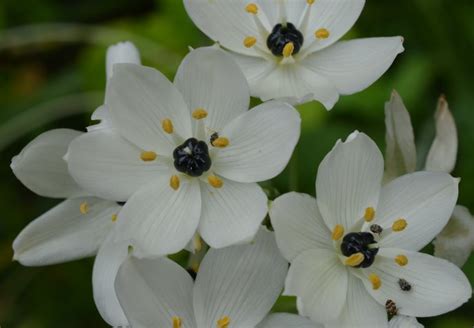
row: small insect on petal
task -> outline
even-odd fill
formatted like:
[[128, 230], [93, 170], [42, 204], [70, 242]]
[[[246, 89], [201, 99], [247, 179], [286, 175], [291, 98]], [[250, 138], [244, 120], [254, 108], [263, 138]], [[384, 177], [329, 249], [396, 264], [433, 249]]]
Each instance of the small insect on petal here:
[[398, 219], [392, 224], [392, 230], [396, 232], [399, 232], [404, 230], [407, 226], [408, 225], [406, 220], [402, 218]]
[[157, 154], [155, 152], [151, 151], [142, 151], [140, 155], [141, 160], [146, 162], [150, 161], [154, 161], [157, 157]]
[[256, 44], [257, 40], [255, 37], [251, 36], [249, 36], [244, 39], [243, 43], [246, 48], [250, 48], [254, 46]]
[[228, 316], [224, 316], [217, 320], [217, 328], [228, 328], [230, 324], [230, 318]]
[[368, 277], [369, 281], [372, 283], [372, 287], [375, 291], [376, 290], [380, 288], [382, 283], [381, 280], [378, 275], [374, 273], [370, 273]]
[[258, 7], [255, 3], [252, 3], [248, 4], [245, 8], [245, 10], [249, 13], [254, 14], [254, 15], [258, 13]]
[[344, 234], [344, 227], [342, 225], [338, 224], [334, 227], [332, 234], [332, 239], [336, 241], [342, 238]]
[[350, 266], [355, 267], [362, 263], [363, 262], [365, 258], [363, 254], [364, 253], [359, 252], [354, 254], [353, 254], [345, 260], [344, 264]]
[[315, 37], [318, 39], [327, 39], [329, 37], [330, 33], [327, 29], [323, 28], [319, 28], [315, 33]]

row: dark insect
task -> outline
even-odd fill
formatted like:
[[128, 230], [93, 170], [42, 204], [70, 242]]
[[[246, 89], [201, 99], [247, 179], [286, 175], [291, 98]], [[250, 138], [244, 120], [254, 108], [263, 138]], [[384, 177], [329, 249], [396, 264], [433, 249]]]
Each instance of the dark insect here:
[[387, 300], [385, 306], [386, 310], [388, 314], [388, 315], [393, 316], [397, 315], [398, 311], [397, 307], [394, 301], [391, 300]]
[[375, 234], [381, 234], [383, 230], [383, 228], [381, 226], [376, 224], [372, 224], [370, 227], [370, 231]]
[[217, 138], [218, 140], [219, 136], [217, 132], [213, 133], [210, 137], [210, 144], [213, 145], [213, 143]]
[[404, 291], [410, 291], [412, 287], [410, 283], [404, 279], [399, 279], [398, 284], [399, 282], [400, 289]]

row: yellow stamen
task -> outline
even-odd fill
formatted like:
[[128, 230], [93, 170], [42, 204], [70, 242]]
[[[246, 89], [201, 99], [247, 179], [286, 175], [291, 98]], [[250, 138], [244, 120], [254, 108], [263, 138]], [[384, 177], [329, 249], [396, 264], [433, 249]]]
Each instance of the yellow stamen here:
[[408, 258], [404, 255], [397, 255], [394, 260], [398, 265], [403, 266], [407, 265], [408, 263]]
[[249, 13], [254, 14], [254, 15], [258, 13], [258, 7], [255, 3], [252, 3], [248, 4], [245, 8], [245, 10]]
[[382, 283], [381, 280], [378, 275], [374, 273], [370, 273], [368, 277], [369, 281], [372, 283], [372, 287], [375, 291], [376, 290], [380, 288]]
[[157, 155], [155, 152], [151, 151], [142, 151], [140, 156], [141, 160], [146, 161], [144, 162], [150, 161], [154, 161], [156, 159]]
[[80, 213], [83, 214], [87, 214], [89, 210], [89, 206], [87, 202], [82, 202], [79, 207]]
[[177, 175], [173, 175], [172, 177], [171, 175], [170, 182], [170, 187], [175, 190], [177, 190], [180, 186], [180, 180], [178, 176]]
[[282, 52], [284, 57], [286, 58], [289, 57], [293, 54], [294, 50], [294, 46], [293, 42], [288, 42], [284, 47]]
[[174, 130], [172, 121], [169, 119], [166, 119], [162, 120], [162, 127], [165, 132], [169, 134], [173, 133], [173, 129]]
[[307, 4], [311, 5], [314, 4], [315, 0], [307, 0]]
[[342, 225], [338, 224], [334, 227], [332, 234], [332, 239], [336, 241], [343, 237], [344, 233], [344, 227]]
[[396, 232], [399, 232], [404, 230], [407, 226], [407, 221], [405, 219], [401, 218], [399, 219], [397, 219], [392, 225], [392, 230]]
[[223, 137], [219, 137], [213, 141], [212, 140], [212, 144], [214, 147], [223, 148], [229, 145], [229, 140], [227, 138]]
[[217, 328], [228, 328], [230, 324], [230, 318], [228, 316], [224, 316], [217, 320]]
[[201, 108], [196, 108], [192, 113], [192, 117], [197, 120], [199, 120], [207, 117], [208, 115], [208, 113], [205, 109]]
[[191, 269], [196, 273], [199, 271], [199, 267], [200, 267], [199, 263], [194, 263], [191, 265]]
[[209, 175], [208, 177], [208, 181], [211, 186], [215, 188], [221, 188], [223, 185], [223, 181], [221, 179], [214, 175]]
[[257, 40], [255, 37], [249, 36], [250, 37], [246, 37], [243, 42], [244, 46], [247, 48], [253, 47], [256, 44]]
[[330, 33], [327, 29], [323, 28], [319, 28], [315, 33], [315, 37], [318, 39], [327, 39], [329, 37]]
[[360, 252], [353, 254], [345, 260], [344, 264], [350, 266], [354, 267], [357, 266], [363, 262], [365, 258], [363, 254]]
[[374, 219], [375, 215], [375, 211], [373, 207], [369, 207], [365, 209], [364, 219], [366, 222], [370, 222]]
[[172, 317], [173, 328], [181, 328], [182, 326], [182, 321], [180, 317], [174, 316], [176, 317]]
[[112, 214], [111, 220], [113, 221], [111, 222], [116, 222], [118, 217], [118, 215], [116, 214]]
[[194, 247], [197, 252], [201, 251], [202, 247], [202, 240], [200, 236], [198, 234], [195, 238], [194, 243]]

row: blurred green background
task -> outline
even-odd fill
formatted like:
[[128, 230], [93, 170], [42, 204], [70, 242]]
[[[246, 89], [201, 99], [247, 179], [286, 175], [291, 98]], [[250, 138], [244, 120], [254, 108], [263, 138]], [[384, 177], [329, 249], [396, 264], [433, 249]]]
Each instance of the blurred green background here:
[[[18, 153], [32, 138], [49, 129], [60, 127], [83, 129], [88, 125], [90, 113], [103, 101], [105, 78], [104, 58], [107, 45], [123, 40], [131, 40], [140, 48], [144, 64], [156, 67], [171, 78], [189, 46], [195, 47], [209, 45], [210, 41], [191, 23], [180, 0], [92, 0], [74, 1], [52, 0], [1, 0], [0, 5], [0, 153], [0, 195], [2, 214], [0, 218], [0, 323], [1, 327], [106, 327], [95, 309], [92, 299], [91, 282], [92, 259], [41, 268], [27, 268], [12, 262], [11, 242], [25, 225], [58, 202], [36, 196], [15, 179], [9, 167], [11, 157]], [[474, 5], [472, 0], [369, 0], [357, 24], [346, 38], [401, 35], [405, 37], [405, 51], [383, 78], [362, 93], [344, 97], [329, 114], [316, 102], [298, 108], [303, 116], [302, 137], [296, 151], [298, 159], [297, 175], [290, 175], [287, 170], [271, 184], [282, 194], [291, 188], [314, 195], [314, 182], [317, 165], [337, 140], [356, 129], [366, 132], [384, 148], [384, 123], [383, 106], [393, 88], [398, 90], [411, 113], [421, 159], [426, 152], [434, 135], [433, 116], [437, 99], [441, 93], [445, 93], [458, 125], [460, 146], [455, 175], [462, 177], [459, 202], [474, 211], [474, 153], [472, 146], [474, 139], [474, 60]], [[472, 327], [474, 323], [474, 300], [453, 312], [436, 318], [421, 320], [427, 327]], [[275, 310], [294, 311], [294, 299], [282, 297]], [[463, 268], [474, 283], [474, 257]]]

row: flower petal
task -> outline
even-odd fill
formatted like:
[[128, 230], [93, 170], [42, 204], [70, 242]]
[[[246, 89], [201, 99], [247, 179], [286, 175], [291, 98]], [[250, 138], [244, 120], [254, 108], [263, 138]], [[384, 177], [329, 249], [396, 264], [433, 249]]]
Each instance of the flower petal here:
[[266, 102], [239, 116], [224, 128], [221, 135], [227, 137], [231, 143], [226, 148], [220, 149], [216, 152], [212, 169], [217, 173], [229, 179], [241, 182], [256, 182], [271, 179], [280, 173], [288, 162], [300, 135], [300, 124], [301, 120], [298, 112], [288, 104], [277, 102]]
[[417, 321], [415, 317], [410, 317], [402, 315], [395, 315], [389, 322], [389, 328], [424, 328], [424, 326]]
[[446, 99], [442, 96], [439, 100], [437, 110], [435, 115], [436, 125], [436, 135], [427, 157], [425, 169], [428, 171], [439, 171], [449, 173], [454, 169], [456, 162], [458, 143], [456, 124], [448, 106]]
[[17, 156], [13, 157], [11, 164], [11, 168], [16, 177], [28, 188], [34, 192], [42, 196], [56, 198], [65, 198], [85, 194], [70, 175], [68, 171], [67, 164], [63, 159], [66, 152], [71, 141], [80, 136], [83, 132], [67, 129], [56, 129], [41, 134], [28, 144]]
[[246, 112], [249, 108], [250, 94], [246, 79], [238, 66], [227, 53], [216, 47], [208, 47], [204, 48], [199, 48], [190, 52], [185, 58], [181, 64], [176, 74], [174, 83], [185, 99], [188, 105], [191, 110], [202, 108], [208, 112], [208, 116], [205, 119], [205, 126], [213, 131], [220, 132], [224, 126], [241, 114]]
[[[367, 290], [380, 304], [384, 304], [388, 300], [394, 301], [400, 314], [418, 317], [436, 316], [453, 310], [465, 303], [472, 295], [472, 291], [469, 281], [461, 270], [453, 264], [445, 260], [436, 258], [429, 255], [395, 248], [381, 248], [378, 253], [376, 263], [366, 271], [375, 273], [381, 278], [382, 286], [375, 291], [367, 278], [363, 280]], [[401, 253], [408, 258], [408, 263], [404, 266], [398, 265], [393, 259]], [[403, 291], [399, 285], [399, 279], [405, 279], [411, 286], [411, 291]]]
[[119, 201], [125, 201], [137, 190], [148, 183], [169, 173], [169, 165], [167, 160], [158, 155], [155, 161], [144, 161], [140, 159], [141, 150], [133, 145], [113, 131], [108, 129], [103, 129], [87, 133], [76, 139], [71, 144], [67, 156], [70, 173], [79, 184], [84, 188], [103, 198]]
[[366, 88], [376, 81], [392, 64], [396, 56], [404, 50], [402, 37], [385, 37], [381, 38], [373, 38], [359, 39], [339, 42], [321, 51], [315, 52], [304, 59], [302, 63], [308, 69], [326, 78], [334, 84], [340, 94], [352, 94], [360, 91]]
[[317, 206], [316, 199], [308, 195], [292, 192], [283, 195], [274, 200], [270, 208], [270, 218], [275, 231], [277, 243], [281, 252], [286, 259], [291, 261], [304, 251], [311, 249], [317, 249], [321, 248], [331, 250], [333, 249], [333, 244], [331, 238], [331, 234], [324, 222]]
[[155, 181], [136, 192], [127, 202], [120, 213], [118, 219], [116, 240], [129, 240], [134, 247], [134, 255], [139, 258], [146, 257], [156, 257], [174, 253], [184, 249], [193, 236], [198, 226], [201, 213], [201, 195], [199, 187], [199, 182], [195, 179], [182, 179], [179, 189], [175, 190], [170, 187], [168, 178], [163, 178]]
[[384, 307], [376, 302], [374, 298], [367, 292], [362, 281], [353, 275], [349, 274], [348, 292], [347, 293], [346, 302], [343, 311], [338, 319], [325, 325], [324, 328], [352, 328], [375, 327], [379, 328], [388, 327], [388, 323], [386, 311]]
[[316, 324], [305, 318], [301, 316], [293, 314], [285, 313], [274, 313], [267, 316], [256, 328], [323, 328], [323, 325]]
[[176, 263], [166, 258], [150, 259], [138, 259], [131, 257], [122, 264], [115, 281], [115, 287], [118, 297], [131, 326], [138, 328], [173, 327], [173, 317], [181, 319], [181, 328], [192, 328], [196, 327], [194, 318], [192, 301], [193, 281], [189, 274]]
[[170, 156], [176, 145], [171, 135], [166, 133], [162, 127], [162, 121], [168, 119], [172, 121], [174, 133], [185, 139], [189, 138], [192, 134], [190, 112], [182, 96], [176, 88], [163, 74], [152, 68], [131, 64], [115, 64], [114, 69], [114, 74], [109, 83], [106, 96], [106, 104], [110, 112], [112, 124], [122, 136], [144, 150], [153, 151], [159, 154]]
[[224, 316], [228, 316], [232, 325], [236, 327], [253, 327], [260, 322], [269, 311], [280, 294], [287, 271], [287, 263], [280, 254], [276, 245], [273, 233], [262, 228], [253, 243], [246, 245], [233, 246], [222, 249], [210, 249], [201, 264], [197, 277], [194, 292], [194, 308], [198, 327], [215, 327], [217, 321]]
[[110, 325], [114, 327], [123, 326], [128, 326], [128, 321], [119, 302], [115, 291], [114, 284], [119, 268], [129, 255], [129, 245], [126, 243], [115, 243], [111, 233], [100, 249], [95, 260], [94, 264], [92, 277], [93, 293], [95, 304], [103, 319]]
[[248, 240], [250, 240], [254, 237], [267, 213], [267, 197], [259, 185], [255, 183], [240, 183], [225, 179], [222, 187], [217, 189], [206, 183], [201, 183], [202, 211], [199, 232], [207, 243], [214, 248], [221, 248]]
[[416, 148], [414, 138], [414, 134], [410, 116], [401, 98], [397, 92], [393, 91], [390, 101], [385, 104], [386, 147], [386, 166], [385, 179], [391, 180], [407, 173], [415, 172], [416, 167]]
[[108, 47], [106, 57], [106, 70], [108, 79], [113, 76], [113, 65], [120, 63], [128, 63], [140, 65], [141, 64], [140, 55], [139, 51], [133, 43], [129, 41], [121, 42]]
[[[94, 255], [114, 225], [112, 221], [112, 216], [120, 211], [121, 207], [114, 202], [106, 201], [91, 197], [81, 197], [66, 200], [39, 217], [22, 230], [13, 243], [14, 259], [27, 266], [42, 266], [70, 261]], [[80, 206], [85, 206], [86, 212], [81, 213]]]
[[332, 231], [336, 224], [340, 224], [346, 229], [350, 229], [354, 223], [362, 217], [366, 208], [371, 207], [376, 209], [382, 180], [384, 163], [382, 155], [377, 146], [368, 136], [362, 133], [355, 132], [349, 136], [345, 142], [338, 141], [335, 146], [322, 162], [319, 167], [316, 182], [316, 190], [318, 207], [327, 226]]
[[341, 263], [334, 251], [319, 249], [312, 249], [304, 252], [294, 259], [289, 270], [285, 285], [285, 295], [291, 295], [299, 297], [304, 305], [304, 313], [310, 317], [312, 321], [319, 322], [329, 322], [335, 320], [340, 315], [344, 305], [348, 287], [348, 274], [347, 270]]
[[431, 241], [443, 228], [447, 223], [453, 211], [458, 195], [458, 179], [452, 178], [449, 174], [438, 172], [415, 172], [396, 179], [384, 186], [381, 192], [375, 222], [385, 228], [390, 227], [395, 220], [402, 218], [407, 221], [407, 228], [400, 232], [395, 232], [382, 237], [379, 244], [383, 247], [400, 247], [411, 250], [419, 250]]
[[474, 218], [466, 207], [457, 205], [448, 223], [437, 237], [433, 243], [435, 248], [434, 252], [435, 256], [446, 259], [460, 267], [462, 267], [466, 262], [474, 249]]

